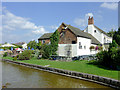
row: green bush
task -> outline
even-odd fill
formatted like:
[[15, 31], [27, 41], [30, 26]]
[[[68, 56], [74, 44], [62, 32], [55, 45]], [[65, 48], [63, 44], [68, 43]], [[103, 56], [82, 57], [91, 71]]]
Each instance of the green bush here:
[[51, 45], [44, 45], [42, 48], [43, 52], [44, 51], [42, 55], [42, 58], [48, 59], [52, 54]]
[[6, 51], [3, 55], [3, 57], [6, 57], [8, 54]]
[[31, 56], [33, 52], [32, 50], [26, 50], [21, 53], [19, 55], [18, 59], [21, 60], [27, 60], [31, 59]]
[[[2, 49], [7, 50], [7, 49], [11, 50], [11, 47], [0, 47], [0, 49]], [[13, 49], [18, 48], [20, 47], [15, 46], [17, 47], [13, 47]]]
[[34, 52], [34, 54], [33, 54], [35, 58], [39, 58], [38, 57], [40, 53], [40, 50], [36, 49]]
[[96, 54], [98, 55], [96, 55], [98, 59], [98, 63], [104, 66], [110, 66], [109, 56], [108, 51], [102, 51], [98, 53]]
[[116, 66], [120, 66], [120, 50], [117, 50], [117, 49], [113, 47], [114, 48], [111, 48], [109, 52], [110, 56], [111, 64], [113, 68], [116, 68]]
[[95, 47], [94, 46], [90, 46], [89, 50], [90, 49], [95, 49]]
[[102, 51], [100, 52], [96, 55], [98, 59], [98, 63], [106, 67], [114, 69], [117, 69], [117, 66], [120, 66], [120, 51], [117, 47], [117, 45], [114, 40], [110, 45], [109, 50], [107, 51]]
[[13, 61], [17, 60], [17, 56], [16, 55], [13, 59]]
[[99, 45], [98, 50], [103, 50], [103, 48], [104, 47], [100, 46]]

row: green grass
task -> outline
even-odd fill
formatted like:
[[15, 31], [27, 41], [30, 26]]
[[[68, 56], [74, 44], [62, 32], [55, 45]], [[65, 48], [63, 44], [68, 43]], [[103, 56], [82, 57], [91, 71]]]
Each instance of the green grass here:
[[6, 59], [13, 60], [13, 58], [11, 57], [3, 57], [1, 58]]
[[[90, 63], [86, 60], [78, 61], [67, 62], [59, 61], [43, 60], [38, 60], [34, 58], [30, 59], [32, 60], [24, 60], [22, 61], [18, 60], [16, 61], [23, 62], [33, 64], [45, 66], [46, 65], [51, 65], [49, 67], [57, 68], [62, 69], [74, 71], [85, 73], [87, 73], [97, 75], [111, 78], [116, 79], [118, 79], [118, 71], [113, 70], [109, 70], [102, 68], [99, 67], [95, 65], [91, 64], [88, 64]], [[8, 57], [4, 57], [4, 59], [11, 59], [12, 61], [12, 58]]]

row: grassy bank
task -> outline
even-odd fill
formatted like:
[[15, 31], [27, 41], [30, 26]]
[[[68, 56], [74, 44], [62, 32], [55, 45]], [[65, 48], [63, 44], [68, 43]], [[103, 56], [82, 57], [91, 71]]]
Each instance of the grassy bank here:
[[[118, 71], [112, 70], [108, 70], [104, 68], [102, 68], [92, 64], [89, 64], [89, 62], [85, 60], [79, 61], [66, 62], [58, 61], [44, 60], [38, 60], [34, 58], [30, 59], [32, 60], [24, 60], [22, 61], [18, 60], [16, 61], [23, 62], [33, 64], [45, 66], [46, 65], [51, 65], [48, 67], [58, 68], [68, 70], [80, 72], [92, 74], [102, 76], [111, 78], [116, 79], [118, 79]], [[4, 59], [11, 59], [12, 61], [12, 58], [10, 57], [4, 57]]]

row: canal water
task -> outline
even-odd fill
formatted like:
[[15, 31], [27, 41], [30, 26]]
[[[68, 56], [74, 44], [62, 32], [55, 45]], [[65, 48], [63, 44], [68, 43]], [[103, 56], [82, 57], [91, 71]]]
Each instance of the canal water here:
[[0, 60], [0, 65], [2, 62], [2, 85], [6, 85], [8, 89], [9, 88], [108, 88], [108, 87], [94, 83], [82, 80], [72, 78], [64, 76], [58, 75], [43, 71], [37, 70], [22, 66], [18, 65], [5, 62], [1, 61]]

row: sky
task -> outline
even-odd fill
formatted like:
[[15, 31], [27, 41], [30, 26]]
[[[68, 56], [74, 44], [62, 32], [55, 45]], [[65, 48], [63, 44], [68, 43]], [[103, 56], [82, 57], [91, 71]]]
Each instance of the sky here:
[[1, 43], [7, 42], [11, 43], [22, 42], [27, 42], [27, 43], [32, 40], [36, 40], [37, 41], [39, 37], [45, 33], [50, 33], [55, 31], [60, 25], [63, 22], [67, 24], [69, 24], [82, 30], [83, 30], [87, 27], [88, 23], [88, 17], [90, 16], [94, 18], [94, 24], [106, 32], [109, 32], [112, 28], [116, 30], [117, 30], [118, 26], [118, 3], [110, 2], [112, 3], [104, 2], [3, 2], [2, 5], [2, 15], [0, 15], [0, 18], [2, 18], [2, 29], [0, 27], [0, 30], [2, 30], [2, 41]]

